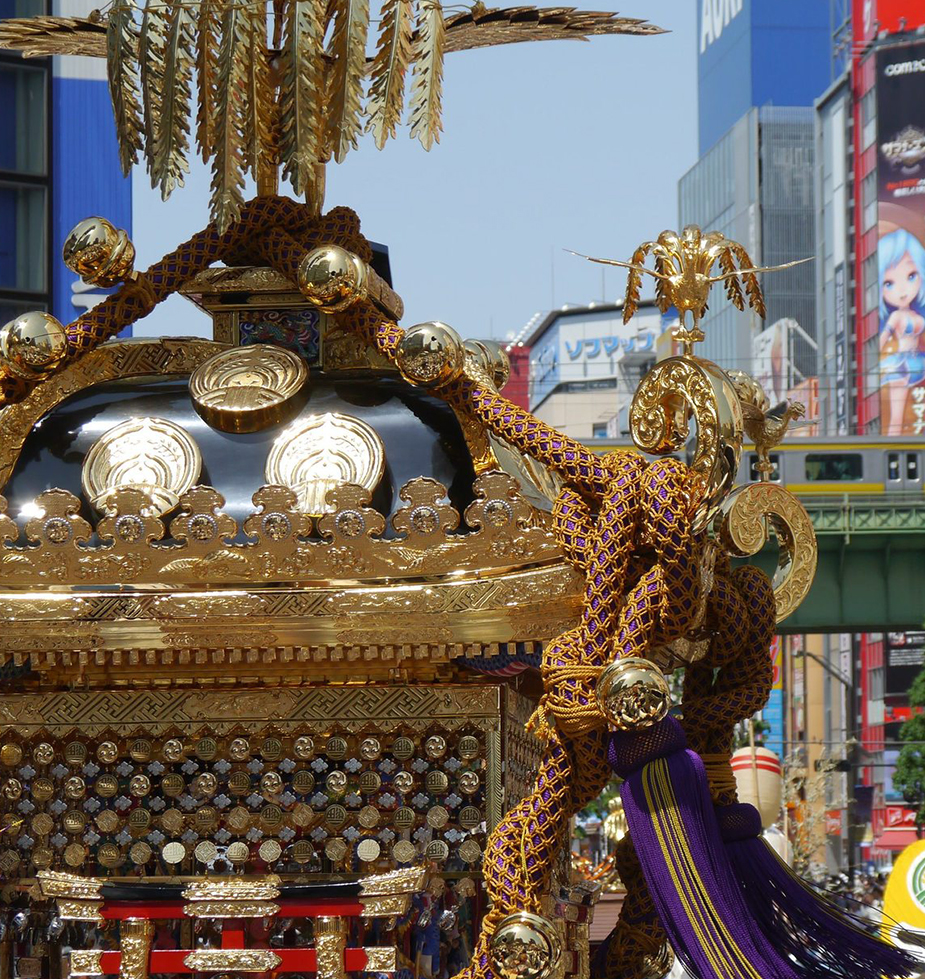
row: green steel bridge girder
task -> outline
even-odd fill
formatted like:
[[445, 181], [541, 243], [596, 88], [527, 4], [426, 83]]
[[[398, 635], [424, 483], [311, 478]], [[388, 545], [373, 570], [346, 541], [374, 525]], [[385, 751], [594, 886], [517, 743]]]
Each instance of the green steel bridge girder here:
[[[920, 630], [925, 622], [925, 500], [921, 496], [892, 498], [886, 494], [874, 497], [802, 498], [816, 531], [819, 551], [818, 565], [813, 585], [802, 605], [778, 627], [782, 633]], [[750, 560], [772, 575], [776, 566], [777, 548], [773, 534], [769, 545]]]

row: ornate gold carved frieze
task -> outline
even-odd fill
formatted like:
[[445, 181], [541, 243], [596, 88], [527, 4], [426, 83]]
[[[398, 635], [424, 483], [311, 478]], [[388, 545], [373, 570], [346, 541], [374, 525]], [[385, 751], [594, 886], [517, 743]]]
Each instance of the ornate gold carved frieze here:
[[[253, 539], [243, 544], [228, 544], [239, 530], [234, 519], [223, 511], [224, 497], [210, 486], [195, 486], [180, 498], [180, 513], [170, 521], [168, 538], [137, 488], [116, 489], [107, 499], [107, 516], [97, 527], [102, 543], [88, 544], [93, 528], [79, 515], [80, 501], [67, 491], [51, 489], [38, 495], [34, 505], [43, 516], [29, 518], [24, 527], [30, 547], [8, 546], [0, 555], [0, 572], [6, 585], [173, 583], [205, 583], [302, 580], [317, 581], [420, 577], [464, 571], [487, 573], [556, 563], [561, 555], [551, 535], [533, 519], [535, 511], [520, 497], [514, 478], [496, 471], [475, 480], [476, 501], [465, 512], [468, 534], [448, 534], [451, 522], [441, 515], [446, 489], [428, 478], [428, 491], [439, 488], [430, 501], [418, 499], [420, 479], [411, 481], [400, 491], [407, 503], [393, 515], [396, 528], [411, 525], [415, 532], [398, 539], [383, 539], [384, 517], [369, 506], [369, 492], [345, 483], [328, 492], [332, 510], [317, 521], [322, 540], [300, 539], [309, 530], [292, 490], [268, 485], [253, 495], [255, 511], [243, 524]], [[0, 497], [0, 540], [16, 541], [20, 530]]]
[[281, 957], [274, 952], [264, 949], [220, 949], [212, 950], [200, 949], [185, 956], [184, 965], [190, 969], [214, 972], [227, 969], [245, 972], [264, 972], [278, 967], [282, 962]]
[[177, 727], [195, 731], [206, 727], [218, 734], [226, 734], [240, 724], [272, 724], [284, 733], [314, 723], [328, 723], [335, 719], [345, 723], [368, 723], [388, 732], [420, 721], [424, 726], [456, 719], [478, 723], [499, 714], [499, 688], [493, 685], [377, 686], [360, 687], [336, 686], [257, 690], [236, 693], [231, 699], [225, 691], [177, 690], [62, 692], [43, 694], [8, 694], [0, 702], [0, 721], [26, 737], [42, 729], [57, 738], [76, 730], [93, 737], [108, 731], [127, 736], [140, 728], [155, 738]]
[[102, 950], [72, 950], [70, 954], [70, 976], [94, 976], [102, 973]]

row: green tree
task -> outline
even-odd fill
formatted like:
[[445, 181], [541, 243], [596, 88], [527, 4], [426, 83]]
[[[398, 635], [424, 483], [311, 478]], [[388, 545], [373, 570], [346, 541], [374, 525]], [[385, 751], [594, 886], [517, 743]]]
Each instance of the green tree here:
[[925, 669], [923, 669], [914, 680], [909, 692], [909, 701], [915, 713], [901, 728], [899, 737], [905, 743], [900, 752], [893, 777], [894, 787], [901, 792], [908, 803], [917, 808], [915, 822], [920, 835], [925, 824], [925, 713], [921, 712], [925, 705]]

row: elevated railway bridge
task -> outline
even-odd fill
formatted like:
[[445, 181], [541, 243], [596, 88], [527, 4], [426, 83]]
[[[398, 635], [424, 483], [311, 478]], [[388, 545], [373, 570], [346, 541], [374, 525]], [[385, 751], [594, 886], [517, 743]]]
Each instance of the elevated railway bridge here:
[[[811, 591], [799, 609], [780, 625], [782, 632], [901, 631], [921, 629], [925, 620], [925, 438], [871, 437], [811, 438], [793, 437], [769, 456], [775, 465], [773, 478], [796, 494], [807, 509], [816, 531], [819, 549], [818, 569]], [[745, 446], [738, 481], [745, 482], [756, 477], [756, 453]], [[776, 546], [773, 542], [751, 560], [772, 575], [777, 561]], [[627, 440], [595, 439], [585, 443], [602, 452], [631, 446]]]

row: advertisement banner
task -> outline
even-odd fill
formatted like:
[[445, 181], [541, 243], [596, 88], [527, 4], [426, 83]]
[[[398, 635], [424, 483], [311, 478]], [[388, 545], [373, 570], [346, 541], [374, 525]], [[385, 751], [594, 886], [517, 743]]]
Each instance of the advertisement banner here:
[[915, 678], [925, 665], [925, 632], [899, 632], [887, 634], [885, 657], [885, 695], [906, 695]]
[[925, 41], [880, 49], [876, 56], [876, 74], [878, 142], [878, 292], [880, 319], [879, 346], [880, 353], [881, 431], [888, 435], [920, 435], [925, 433]]
[[763, 388], [773, 407], [786, 399], [788, 389], [792, 386], [793, 380], [790, 359], [790, 336], [791, 326], [795, 321], [788, 319], [780, 319], [753, 337], [752, 342], [752, 375]]

